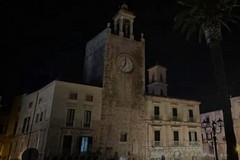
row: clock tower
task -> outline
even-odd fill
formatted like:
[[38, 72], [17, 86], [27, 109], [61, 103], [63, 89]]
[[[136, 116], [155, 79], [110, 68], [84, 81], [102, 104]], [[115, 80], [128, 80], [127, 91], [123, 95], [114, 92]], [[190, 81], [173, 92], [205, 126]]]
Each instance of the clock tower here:
[[108, 24], [106, 29], [89, 41], [86, 47], [86, 51], [84, 69], [84, 73], [85, 83], [102, 87], [102, 98], [101, 123], [99, 140], [99, 146], [106, 159], [109, 159], [118, 157], [135, 158], [140, 160], [146, 158], [146, 139], [147, 126], [144, 122], [145, 116], [145, 103], [144, 99], [145, 87], [145, 42], [142, 33], [140, 41], [134, 39], [133, 30], [134, 14], [128, 10], [128, 6], [124, 3], [113, 18], [113, 28]]

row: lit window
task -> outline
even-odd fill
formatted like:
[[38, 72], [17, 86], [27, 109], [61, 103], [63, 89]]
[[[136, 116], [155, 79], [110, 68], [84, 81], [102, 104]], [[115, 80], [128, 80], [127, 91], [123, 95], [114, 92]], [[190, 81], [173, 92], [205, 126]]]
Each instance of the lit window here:
[[73, 100], [77, 100], [78, 94], [76, 93], [70, 93], [69, 95], [69, 99]]
[[87, 95], [85, 100], [89, 102], [92, 102], [93, 100], [93, 96], [91, 95]]
[[80, 151], [81, 153], [86, 152], [90, 150], [92, 146], [92, 137], [84, 136], [85, 137], [81, 137], [80, 140]]

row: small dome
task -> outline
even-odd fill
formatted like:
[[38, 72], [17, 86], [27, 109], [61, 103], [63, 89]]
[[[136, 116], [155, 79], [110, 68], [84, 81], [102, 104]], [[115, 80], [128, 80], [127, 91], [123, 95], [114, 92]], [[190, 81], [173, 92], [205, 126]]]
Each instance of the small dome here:
[[125, 3], [125, 2], [121, 5], [121, 9], [128, 10], [128, 7]]

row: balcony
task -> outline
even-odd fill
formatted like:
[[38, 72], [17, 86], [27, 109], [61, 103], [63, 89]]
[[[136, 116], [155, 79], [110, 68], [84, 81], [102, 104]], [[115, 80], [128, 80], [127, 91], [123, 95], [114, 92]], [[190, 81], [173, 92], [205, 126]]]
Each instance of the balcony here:
[[73, 122], [66, 122], [66, 126], [69, 127], [73, 127]]
[[90, 123], [84, 123], [83, 126], [85, 128], [90, 128]]
[[181, 118], [177, 116], [172, 116], [171, 120], [174, 121], [181, 121]]
[[160, 115], [153, 115], [152, 119], [155, 120], [161, 120], [161, 119]]
[[163, 146], [161, 141], [154, 141], [154, 147], [159, 147]]
[[171, 146], [176, 147], [182, 146], [181, 145], [180, 141], [173, 141], [171, 145]]
[[192, 117], [188, 117], [188, 122], [195, 122], [195, 119]]
[[199, 147], [200, 146], [200, 142], [198, 141], [189, 141], [189, 146], [195, 147]]

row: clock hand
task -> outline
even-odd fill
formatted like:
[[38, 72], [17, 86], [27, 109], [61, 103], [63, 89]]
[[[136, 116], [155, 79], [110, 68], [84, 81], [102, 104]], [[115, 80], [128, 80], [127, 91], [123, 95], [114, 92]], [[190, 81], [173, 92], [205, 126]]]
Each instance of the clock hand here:
[[126, 65], [126, 56], [124, 59], [124, 63], [123, 67], [127, 66]]

